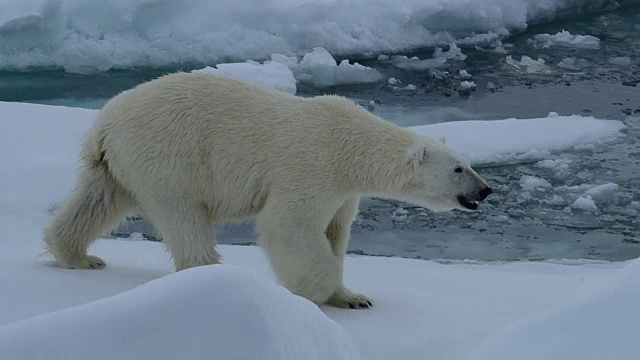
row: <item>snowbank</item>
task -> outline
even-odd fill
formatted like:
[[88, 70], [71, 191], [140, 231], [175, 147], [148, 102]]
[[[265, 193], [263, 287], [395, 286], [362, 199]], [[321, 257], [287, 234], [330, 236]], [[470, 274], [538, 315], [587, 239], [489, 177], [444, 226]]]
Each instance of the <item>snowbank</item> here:
[[248, 270], [222, 265], [195, 268], [160, 278], [118, 295], [0, 327], [0, 347], [3, 359], [78, 359], [89, 357], [93, 359], [205, 359], [209, 358], [230, 359], [335, 359], [354, 360], [360, 357], [349, 335], [337, 324], [328, 318], [317, 306], [270, 281], [266, 281]]
[[389, 53], [430, 46], [447, 44], [459, 39], [468, 44], [508, 34], [509, 30], [526, 28], [530, 24], [576, 16], [585, 12], [631, 3], [636, 0], [619, 0], [615, 2], [600, 0], [477, 0], [470, 6], [469, 0], [409, 0], [387, 1], [331, 0], [223, 1], [195, 0], [184, 2], [145, 0], [107, 0], [89, 4], [80, 0], [8, 0], [0, 2], [0, 69], [25, 69], [31, 67], [61, 67], [70, 72], [82, 73], [137, 66], [162, 66], [193, 62], [212, 64], [223, 62], [268, 59], [271, 54], [301, 55], [315, 47], [325, 47], [332, 55], [372, 54]]
[[640, 320], [640, 313], [633, 310], [640, 301], [640, 289], [637, 285], [640, 274], [640, 260], [635, 260], [619, 271], [614, 285], [607, 289], [582, 297], [576, 297], [576, 301], [558, 308], [548, 310], [516, 323], [498, 334], [470, 356], [469, 360], [537, 360], [541, 359], [552, 360], [578, 359], [584, 360], [619, 359], [638, 359], [637, 331]]
[[[376, 307], [365, 312], [322, 307], [323, 312], [343, 328], [343, 332], [308, 303], [276, 286], [266, 258], [258, 248], [247, 246], [220, 246], [225, 264], [251, 270], [251, 274], [226, 266], [213, 266], [173, 275], [170, 258], [158, 242], [100, 239], [89, 251], [107, 260], [107, 269], [92, 271], [67, 270], [49, 267], [50, 259], [42, 254], [42, 230], [48, 220], [48, 207], [62, 201], [74, 184], [80, 139], [97, 112], [90, 110], [0, 102], [0, 228], [0, 348], [4, 358], [28, 358], [22, 353], [17, 356], [3, 355], [22, 350], [35, 354], [58, 349], [70, 352], [57, 357], [47, 353], [46, 359], [61, 360], [77, 357], [75, 351], [84, 350], [81, 357], [100, 358], [108, 349], [115, 359], [149, 350], [155, 358], [183, 358], [191, 350], [198, 359], [220, 339], [223, 351], [230, 350], [240, 358], [251, 358], [252, 351], [270, 350], [285, 359], [355, 356], [349, 340], [337, 338], [346, 331], [364, 359], [440, 359], [461, 360], [496, 333], [535, 314], [581, 299], [611, 283], [622, 264], [572, 261], [570, 265], [546, 263], [440, 264], [428, 261], [370, 257], [347, 257], [345, 263], [346, 285], [373, 297]], [[501, 130], [520, 126], [521, 119], [501, 121], [491, 132], [493, 121], [484, 122], [483, 132], [465, 123], [449, 127], [449, 143], [481, 147], [483, 143], [503, 142], [512, 137], [500, 134]], [[617, 123], [576, 117], [575, 130], [592, 127], [603, 130]], [[624, 326], [611, 326], [603, 336], [607, 348], [617, 338], [626, 338]], [[619, 313], [635, 313], [638, 298], [631, 302], [614, 304]], [[582, 188], [596, 197], [614, 186]], [[598, 141], [596, 135], [571, 141]], [[517, 135], [528, 134], [530, 129], [523, 125]], [[535, 140], [523, 137], [522, 143]]]

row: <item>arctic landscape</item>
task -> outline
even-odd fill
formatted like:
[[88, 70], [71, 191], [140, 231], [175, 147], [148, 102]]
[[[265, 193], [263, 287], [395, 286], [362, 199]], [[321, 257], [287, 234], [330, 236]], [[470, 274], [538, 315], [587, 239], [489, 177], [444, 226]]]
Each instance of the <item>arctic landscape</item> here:
[[[640, 268], [640, 90], [640, 1], [535, 0], [425, 1], [307, 1], [293, 0], [234, 2], [193, 1], [181, 6], [165, 1], [109, 1], [90, 3], [72, 0], [1, 1], [0, 6], [0, 229], [0, 359], [408, 359], [636, 359]], [[415, 132], [446, 139], [446, 145], [466, 158], [495, 190], [476, 212], [433, 213], [410, 204], [373, 198], [362, 200], [345, 263], [345, 285], [371, 296], [375, 306], [366, 310], [347, 310], [315, 305], [280, 286], [262, 249], [256, 246], [252, 222], [217, 225], [223, 264], [175, 272], [160, 235], [138, 213], [92, 245], [90, 253], [104, 258], [109, 265], [99, 271], [59, 269], [41, 241], [44, 227], [73, 188], [78, 173], [80, 144], [100, 108], [110, 97], [141, 82], [175, 71], [206, 71], [303, 96], [335, 93], [351, 98], [371, 112]]]

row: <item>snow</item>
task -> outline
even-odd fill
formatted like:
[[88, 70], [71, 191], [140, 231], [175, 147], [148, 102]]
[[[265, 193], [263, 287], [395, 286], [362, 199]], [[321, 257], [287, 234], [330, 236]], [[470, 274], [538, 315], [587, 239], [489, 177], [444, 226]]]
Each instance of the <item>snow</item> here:
[[533, 37], [533, 42], [544, 48], [549, 48], [555, 46], [582, 49], [600, 49], [600, 39], [594, 36], [588, 35], [574, 35], [567, 31], [563, 30], [555, 34], [538, 34]]
[[526, 29], [529, 25], [579, 14], [584, 8], [594, 9], [621, 5], [630, 0], [617, 2], [582, 0], [477, 0], [470, 6], [469, 0], [402, 0], [394, 1], [326, 0], [224, 1], [193, 0], [185, 3], [150, 0], [105, 0], [93, 5], [80, 0], [0, 0], [0, 69], [25, 69], [33, 67], [60, 67], [69, 72], [86, 73], [138, 66], [171, 66], [176, 64], [193, 63], [212, 65], [222, 62], [264, 61], [275, 53], [300, 56], [316, 47], [323, 47], [335, 56], [366, 54], [396, 53], [432, 46], [445, 46], [458, 41], [467, 44], [498, 40], [514, 31]]
[[[356, 358], [354, 344], [362, 359], [464, 359], [490, 339], [533, 316], [586, 298], [615, 282], [624, 263], [589, 262], [553, 263], [454, 263], [446, 265], [428, 261], [388, 258], [348, 256], [345, 263], [345, 284], [374, 298], [375, 306], [370, 310], [357, 311], [315, 306], [279, 287], [260, 248], [246, 246], [219, 246], [225, 265], [206, 267], [174, 274], [169, 257], [160, 243], [127, 239], [101, 239], [90, 249], [109, 263], [104, 270], [84, 271], [52, 268], [50, 256], [43, 254], [41, 235], [49, 217], [49, 209], [61, 202], [72, 188], [79, 165], [77, 160], [80, 141], [96, 114], [94, 110], [0, 102], [0, 214], [0, 347], [4, 358], [29, 358], [23, 355], [46, 352], [48, 359], [91, 358], [205, 358], [228, 350], [234, 352], [221, 358], [267, 358], [267, 352], [277, 358]], [[458, 122], [411, 128], [435, 136], [446, 136], [448, 146], [455, 146], [474, 161], [500, 161], [533, 149], [544, 151], [579, 144], [597, 144], [617, 134], [624, 127], [618, 122], [575, 116], [538, 119]], [[617, 353], [636, 345], [625, 341], [630, 337], [623, 326], [607, 326], [599, 336], [610, 352], [632, 358], [635, 353]], [[628, 319], [612, 318], [613, 325], [635, 323], [637, 296], [607, 309], [630, 315]], [[563, 328], [600, 318], [597, 311], [566, 319]], [[592, 189], [594, 197], [613, 187], [602, 183], [600, 189], [591, 184], [574, 190], [581, 193]], [[392, 215], [401, 222], [404, 212], [400, 207]], [[599, 329], [596, 325], [589, 329], [579, 328], [578, 334]], [[638, 293], [628, 283], [626, 295]], [[567, 343], [568, 348], [579, 351], [577, 343]], [[55, 351], [66, 351], [63, 355], [54, 357]]]
[[89, 356], [93, 359], [201, 359], [214, 357], [224, 359], [359, 359], [358, 351], [348, 334], [311, 302], [292, 294], [274, 282], [266, 281], [251, 271], [227, 265], [195, 268], [161, 277], [122, 293], [77, 306], [45, 314], [0, 327], [0, 347], [4, 359], [80, 359]]
[[509, 360], [513, 359], [526, 360], [559, 360], [572, 359], [589, 360], [612, 359], [633, 359], [638, 357], [637, 336], [637, 329], [640, 322], [640, 313], [632, 309], [640, 302], [640, 289], [637, 285], [640, 274], [640, 261], [635, 260], [617, 273], [612, 284], [587, 296], [576, 296], [574, 300], [568, 304], [546, 310], [515, 323], [499, 333], [470, 356], [468, 360]]

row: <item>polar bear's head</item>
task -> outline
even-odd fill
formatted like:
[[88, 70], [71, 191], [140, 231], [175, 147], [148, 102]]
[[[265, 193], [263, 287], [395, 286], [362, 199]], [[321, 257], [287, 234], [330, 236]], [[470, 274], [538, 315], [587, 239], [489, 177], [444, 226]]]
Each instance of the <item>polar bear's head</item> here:
[[450, 150], [444, 145], [444, 141], [424, 137], [419, 140], [417, 144], [409, 149], [408, 156], [408, 165], [413, 178], [408, 188], [408, 200], [435, 211], [446, 211], [455, 209], [466, 210], [477, 210], [478, 202], [484, 200], [492, 191], [488, 184], [471, 168], [468, 161]]

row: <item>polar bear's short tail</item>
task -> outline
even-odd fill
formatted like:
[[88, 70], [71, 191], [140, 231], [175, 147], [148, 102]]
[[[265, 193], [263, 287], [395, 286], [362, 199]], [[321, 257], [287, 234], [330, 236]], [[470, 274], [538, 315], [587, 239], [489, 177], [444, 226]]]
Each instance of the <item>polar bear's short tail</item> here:
[[117, 223], [125, 213], [133, 208], [135, 204], [130, 194], [116, 181], [110, 172], [101, 144], [99, 137], [90, 136], [85, 144], [83, 155], [84, 167], [78, 179], [76, 187], [69, 198], [61, 207], [44, 233], [44, 239], [47, 249], [56, 259], [62, 267], [71, 268], [96, 268], [104, 266], [104, 262], [99, 258], [87, 255], [87, 250], [92, 241], [104, 233]]

